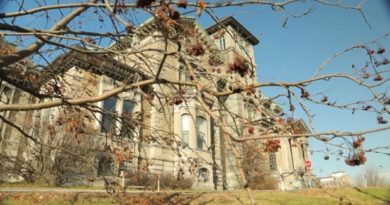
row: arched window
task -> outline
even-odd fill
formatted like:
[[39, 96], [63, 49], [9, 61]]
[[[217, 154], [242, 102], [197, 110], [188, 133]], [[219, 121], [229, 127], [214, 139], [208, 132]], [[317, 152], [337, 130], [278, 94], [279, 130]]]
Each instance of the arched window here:
[[198, 175], [198, 182], [208, 182], [209, 180], [209, 174], [210, 176], [208, 169], [206, 168], [201, 168], [200, 170], [199, 168]]
[[199, 116], [196, 118], [196, 122], [197, 140], [197, 148], [199, 149], [203, 149], [205, 148], [205, 144], [207, 139], [207, 120], [203, 117]]
[[181, 132], [183, 143], [186, 145], [184, 146], [189, 146], [189, 135], [191, 120], [191, 118], [189, 114], [183, 114], [181, 118]]
[[269, 167], [271, 171], [276, 171], [277, 169], [277, 162], [275, 153], [268, 153], [269, 161]]

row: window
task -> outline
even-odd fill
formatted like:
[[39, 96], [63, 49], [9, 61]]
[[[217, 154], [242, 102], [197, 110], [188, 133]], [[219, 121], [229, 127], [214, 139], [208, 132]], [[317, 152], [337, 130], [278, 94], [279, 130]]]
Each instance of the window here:
[[220, 50], [225, 50], [226, 48], [226, 42], [224, 36], [222, 36], [219, 41], [220, 45]]
[[235, 41], [235, 45], [236, 51], [237, 51], [241, 54], [245, 56], [247, 52], [248, 45], [246, 40], [245, 40], [240, 37], [236, 37]]
[[136, 108], [136, 103], [132, 101], [128, 100], [124, 100], [123, 105], [123, 113], [121, 114], [127, 115], [132, 114], [130, 113], [134, 112], [135, 106]]
[[98, 175], [104, 175], [102, 176], [112, 175], [114, 172], [114, 164], [112, 158], [106, 155], [103, 154], [98, 157]]
[[198, 175], [198, 182], [208, 182], [209, 180], [209, 172], [207, 168], [201, 168], [200, 170], [199, 168]]
[[196, 122], [197, 138], [197, 148], [200, 149], [204, 149], [205, 142], [207, 135], [207, 120], [205, 118], [197, 116], [199, 117], [196, 118]]
[[186, 114], [185, 114], [183, 115], [182, 116], [182, 120], [181, 118], [182, 124], [182, 134], [181, 132], [182, 136], [182, 139], [185, 146], [189, 146], [189, 135], [191, 119], [190, 115]]
[[184, 65], [180, 65], [179, 70], [179, 81], [180, 81], [190, 82], [191, 81], [191, 77], [185, 68], [185, 66]]
[[0, 93], [1, 97], [0, 99], [1, 103], [8, 104], [10, 102], [11, 96], [11, 89], [7, 87], [3, 87]]
[[246, 117], [247, 117], [249, 121], [251, 121], [255, 120], [256, 110], [252, 104], [248, 102], [244, 102], [244, 109], [246, 113]]
[[275, 153], [268, 153], [269, 161], [269, 166], [270, 170], [275, 171], [277, 170], [277, 164], [276, 157]]
[[136, 103], [132, 101], [128, 100], [124, 100], [123, 102], [122, 119], [122, 123], [121, 132], [122, 136], [127, 137], [133, 137], [135, 127], [133, 122], [132, 121], [132, 116], [131, 114], [133, 113], [136, 106]]
[[101, 128], [101, 132], [107, 132], [105, 133], [112, 131], [115, 127], [115, 117], [112, 116], [115, 114], [117, 98], [116, 97], [112, 97], [105, 100], [104, 99], [103, 106], [103, 111]]

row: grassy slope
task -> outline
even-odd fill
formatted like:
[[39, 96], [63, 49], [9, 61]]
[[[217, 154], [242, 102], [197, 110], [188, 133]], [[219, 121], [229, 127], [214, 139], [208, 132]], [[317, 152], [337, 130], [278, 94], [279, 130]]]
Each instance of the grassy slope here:
[[[276, 192], [272, 191], [268, 192], [254, 192], [254, 196], [257, 202], [258, 200], [263, 205], [272, 204], [294, 204], [298, 205], [327, 204], [361, 204], [363, 205], [390, 204], [390, 188], [370, 188], [359, 191], [351, 188], [345, 189], [317, 189], [289, 192]], [[214, 198], [210, 204], [220, 205], [233, 204], [241, 204], [240, 201], [247, 205], [249, 201], [247, 195], [245, 192], [226, 195], [224, 198]]]
[[[369, 205], [384, 204], [382, 205], [390, 204], [390, 188], [371, 188], [360, 190], [349, 188], [343, 189], [317, 189], [289, 192], [267, 191], [254, 191], [253, 193], [256, 199], [261, 205], [274, 204], [294, 204], [298, 205], [327, 204], [356, 204]], [[0, 192], [0, 205], [33, 205], [37, 204], [54, 205], [66, 205], [70, 204], [79, 205], [94, 205], [115, 204], [112, 199], [103, 194], [42, 194], [38, 193], [30, 194], [22, 194], [6, 195]], [[180, 204], [209, 204], [211, 205], [248, 204], [249, 200], [246, 192], [242, 191], [234, 191], [236, 192], [214, 193], [209, 193], [195, 192], [183, 194], [171, 198], [171, 203]], [[160, 194], [156, 197], [166, 197], [166, 194]], [[134, 198], [139, 200], [143, 196], [134, 196]], [[135, 201], [128, 204], [140, 204]], [[158, 204], [153, 202], [143, 204]], [[168, 202], [163, 204], [170, 204]]]

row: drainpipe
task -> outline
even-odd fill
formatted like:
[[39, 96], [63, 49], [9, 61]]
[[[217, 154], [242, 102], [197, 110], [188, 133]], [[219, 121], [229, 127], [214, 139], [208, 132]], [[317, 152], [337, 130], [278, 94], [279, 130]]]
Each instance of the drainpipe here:
[[213, 119], [211, 118], [210, 122], [211, 126], [211, 137], [210, 135], [211, 141], [211, 145], [212, 157], [213, 165], [212, 169], [213, 173], [213, 179], [214, 189], [217, 190], [218, 179], [217, 172], [216, 156], [216, 152], [215, 135], [215, 124]]
[[292, 148], [291, 139], [288, 139], [290, 151], [291, 156], [292, 168], [294, 172], [295, 170], [294, 160]]
[[[223, 190], [227, 190], [226, 172], [226, 150], [225, 137], [224, 139], [225, 135], [224, 133], [220, 131], [219, 133], [220, 135], [220, 141], [221, 157], [222, 175], [222, 186]], [[220, 123], [223, 124], [223, 114], [221, 114], [220, 119]]]
[[[138, 153], [137, 164], [137, 171], [138, 173], [141, 171], [141, 167], [142, 155], [141, 157], [143, 138], [143, 132], [144, 130], [142, 126], [139, 129], [139, 136], [137, 148]], [[140, 104], [141, 108], [140, 109], [141, 113], [144, 113], [141, 116], [141, 122], [145, 123], [144, 122], [145, 118], [144, 116], [145, 114], [144, 105], [144, 97], [145, 96], [141, 95]], [[136, 141], [135, 143], [137, 143]]]

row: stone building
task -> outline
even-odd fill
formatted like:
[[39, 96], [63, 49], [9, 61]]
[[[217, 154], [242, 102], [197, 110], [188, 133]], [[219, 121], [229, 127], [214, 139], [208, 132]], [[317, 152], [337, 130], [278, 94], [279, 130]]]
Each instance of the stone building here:
[[342, 171], [332, 172], [331, 176], [323, 177], [319, 178], [320, 184], [321, 187], [326, 188], [333, 188], [348, 187], [352, 186], [353, 183], [351, 177], [347, 175], [344, 171]]
[[[302, 121], [286, 122], [281, 118], [282, 109], [255, 89], [242, 91], [242, 88], [256, 83], [256, 66], [253, 47], [260, 41], [255, 37], [233, 17], [229, 17], [206, 29], [202, 28], [194, 18], [182, 17], [176, 27], [166, 27], [156, 19], [148, 20], [138, 27], [131, 37], [126, 37], [110, 47], [120, 53], [127, 53], [126, 59], [122, 55], [85, 54], [72, 51], [59, 57], [45, 70], [38, 72], [39, 79], [10, 79], [13, 85], [2, 83], [1, 88], [2, 103], [8, 104], [23, 103], [35, 104], [45, 93], [58, 94], [57, 99], [86, 99], [90, 107], [79, 106], [73, 107], [65, 105], [30, 112], [4, 111], [4, 116], [22, 126], [27, 133], [40, 138], [38, 145], [44, 147], [52, 167], [63, 161], [56, 158], [62, 151], [52, 147], [75, 143], [80, 147], [89, 145], [94, 151], [88, 154], [90, 161], [97, 169], [98, 175], [111, 174], [118, 176], [120, 171], [131, 172], [146, 170], [152, 173], [170, 173], [176, 176], [194, 177], [195, 182], [194, 187], [213, 189], [228, 189], [241, 187], [240, 173], [232, 149], [231, 143], [236, 144], [238, 150], [242, 149], [239, 143], [228, 140], [253, 136], [262, 133], [304, 133], [309, 131]], [[268, 153], [268, 166], [274, 175], [281, 178], [280, 183], [290, 189], [304, 187], [307, 170], [304, 165], [309, 156], [307, 152], [308, 144], [305, 138], [294, 139], [280, 138], [281, 149], [277, 152]], [[23, 161], [30, 161], [36, 152], [27, 139], [14, 128], [1, 122], [0, 154]], [[244, 73], [233, 73], [228, 68], [238, 58], [244, 59], [249, 69]], [[166, 40], [161, 33], [162, 28], [169, 37], [177, 35], [179, 44]], [[230, 91], [237, 93], [216, 98], [209, 93]], [[190, 84], [195, 77], [203, 90], [202, 94]], [[200, 46], [204, 55], [191, 54], [192, 50]], [[10, 165], [10, 169], [29, 170], [23, 166]], [[125, 82], [139, 83], [139, 87], [127, 87]], [[68, 168], [60, 169], [76, 174], [80, 171]], [[5, 179], [11, 177], [2, 170], [1, 177]], [[107, 150], [114, 154], [114, 158], [105, 156]], [[16, 87], [26, 88], [26, 83], [31, 85], [22, 91]], [[159, 78], [159, 83], [151, 83], [155, 78]], [[101, 100], [97, 98], [105, 95], [107, 99]], [[179, 55], [182, 51], [191, 55]], [[39, 102], [56, 100], [51, 98]], [[135, 54], [142, 51], [142, 57]], [[17, 95], [23, 96], [17, 101]], [[175, 82], [185, 82], [180, 85]]]

